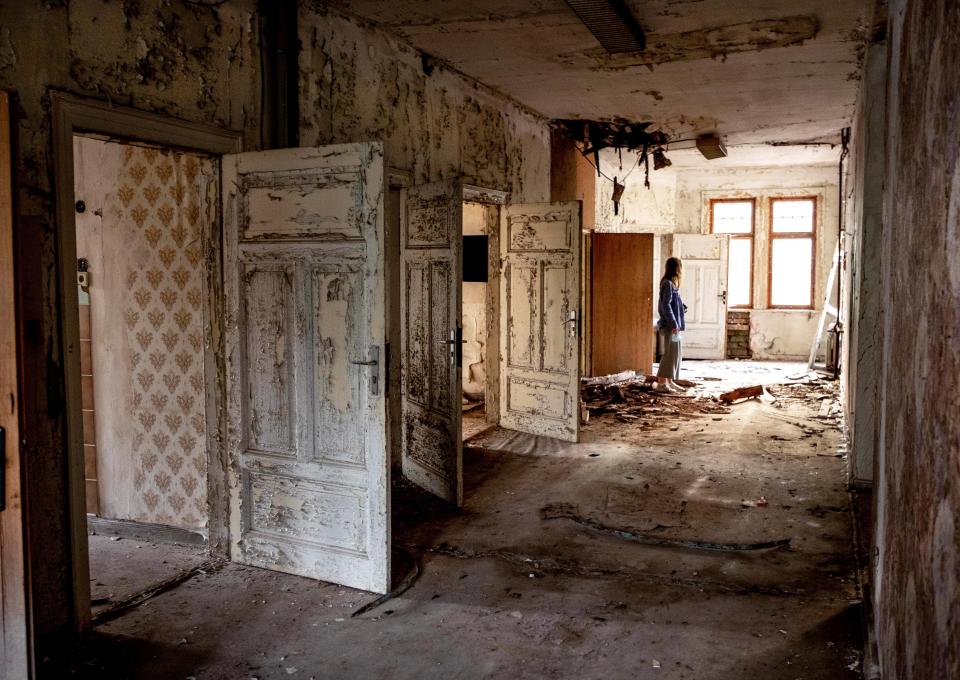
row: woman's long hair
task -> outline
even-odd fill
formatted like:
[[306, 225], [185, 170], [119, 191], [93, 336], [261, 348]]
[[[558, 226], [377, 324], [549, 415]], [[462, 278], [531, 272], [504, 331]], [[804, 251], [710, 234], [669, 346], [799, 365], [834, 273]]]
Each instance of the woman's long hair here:
[[664, 279], [669, 279], [673, 282], [675, 286], [679, 287], [682, 279], [682, 262], [679, 258], [671, 257], [666, 262]]

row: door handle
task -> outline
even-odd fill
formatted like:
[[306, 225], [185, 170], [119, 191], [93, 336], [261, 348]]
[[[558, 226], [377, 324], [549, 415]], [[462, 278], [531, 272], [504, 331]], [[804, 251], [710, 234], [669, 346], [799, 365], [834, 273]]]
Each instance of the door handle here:
[[578, 323], [577, 312], [571, 310], [569, 313], [569, 318], [562, 323], [570, 325], [569, 329], [571, 337], [576, 337], [578, 329]]
[[462, 361], [462, 328], [458, 326], [457, 328], [449, 332], [450, 338], [439, 343], [448, 345], [451, 364], [456, 365]]
[[353, 365], [371, 367], [373, 370], [370, 379], [370, 386], [371, 394], [375, 396], [379, 394], [379, 362], [380, 348], [376, 344], [370, 347], [369, 353], [370, 359], [362, 361], [348, 361]]
[[720, 294], [718, 294], [718, 297], [722, 298], [722, 301], [725, 305], [727, 302], [727, 291], [725, 290]]

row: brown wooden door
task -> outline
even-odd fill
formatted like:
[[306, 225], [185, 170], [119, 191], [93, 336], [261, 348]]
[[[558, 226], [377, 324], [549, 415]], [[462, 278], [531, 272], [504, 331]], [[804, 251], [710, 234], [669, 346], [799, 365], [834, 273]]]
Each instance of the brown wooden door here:
[[0, 460], [2, 471], [0, 514], [0, 621], [2, 625], [0, 632], [0, 678], [28, 678], [30, 670], [25, 596], [24, 539], [20, 486], [19, 413], [19, 390], [16, 331], [13, 236], [11, 132], [8, 94], [0, 91], [0, 426], [2, 430], [2, 456]]
[[648, 375], [651, 371], [654, 352], [653, 287], [654, 282], [653, 261], [653, 235], [636, 233], [592, 233], [591, 238], [591, 328], [592, 350], [589, 364], [591, 376], [609, 375], [627, 370], [636, 370]]

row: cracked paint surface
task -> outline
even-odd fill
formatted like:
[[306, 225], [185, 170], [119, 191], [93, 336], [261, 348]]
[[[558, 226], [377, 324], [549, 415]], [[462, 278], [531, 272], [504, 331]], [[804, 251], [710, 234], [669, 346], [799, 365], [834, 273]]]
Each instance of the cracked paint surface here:
[[960, 677], [960, 584], [956, 575], [960, 556], [960, 419], [960, 285], [956, 273], [960, 227], [960, 147], [953, 141], [960, 137], [960, 117], [956, 105], [960, 92], [960, 6], [951, 2], [898, 0], [890, 5], [890, 73], [888, 77], [886, 199], [884, 210], [884, 284], [882, 302], [885, 312], [877, 497], [876, 555], [874, 580], [876, 631], [883, 677]]

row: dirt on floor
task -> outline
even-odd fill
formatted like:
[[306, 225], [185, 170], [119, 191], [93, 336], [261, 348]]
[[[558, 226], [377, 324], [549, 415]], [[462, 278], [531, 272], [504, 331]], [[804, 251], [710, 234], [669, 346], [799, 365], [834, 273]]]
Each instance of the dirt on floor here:
[[594, 415], [577, 445], [495, 428], [473, 439], [464, 454], [464, 507], [455, 509], [401, 480], [394, 485], [392, 502], [395, 582], [410, 588], [356, 617], [376, 596], [334, 585], [233, 564], [195, 577], [98, 628], [73, 649], [55, 677], [138, 678], [570, 678], [585, 679], [636, 678], [718, 680], [838, 680], [860, 677], [862, 595], [857, 576], [850, 498], [846, 488], [843, 437], [836, 421], [834, 385], [823, 380], [775, 386], [766, 387], [772, 401], [755, 399], [699, 413], [637, 413], [637, 420], [618, 420], [614, 411]]

